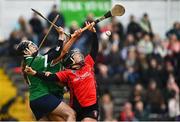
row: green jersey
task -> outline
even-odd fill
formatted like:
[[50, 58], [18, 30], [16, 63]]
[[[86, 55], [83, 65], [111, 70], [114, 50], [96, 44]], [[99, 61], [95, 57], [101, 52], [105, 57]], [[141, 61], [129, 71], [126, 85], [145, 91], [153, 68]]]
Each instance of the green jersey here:
[[[30, 96], [30, 100], [33, 100], [45, 95], [50, 94], [55, 94], [57, 96], [62, 97], [63, 95], [63, 86], [60, 86], [56, 84], [56, 83], [52, 81], [51, 83], [51, 81], [47, 82], [42, 81], [42, 80], [30, 75], [27, 76], [27, 77], [30, 82], [29, 88]], [[31, 67], [37, 71], [48, 71], [54, 73], [59, 72], [57, 71], [62, 70], [63, 67], [61, 63], [59, 63], [53, 66], [49, 65], [51, 64], [47, 62], [47, 55], [43, 56], [42, 55], [38, 55], [34, 60], [31, 66]], [[33, 58], [34, 57], [26, 57], [25, 60], [25, 64], [29, 65]]]

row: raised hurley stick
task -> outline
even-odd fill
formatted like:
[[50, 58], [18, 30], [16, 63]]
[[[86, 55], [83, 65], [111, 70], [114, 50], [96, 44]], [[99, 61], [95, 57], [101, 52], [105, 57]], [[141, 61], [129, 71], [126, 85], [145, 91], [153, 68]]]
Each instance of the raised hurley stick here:
[[[81, 29], [83, 30], [81, 30], [82, 32], [86, 30], [91, 26], [93, 26], [98, 23], [107, 18], [114, 16], [121, 16], [125, 13], [125, 9], [122, 5], [116, 4], [117, 5], [113, 6], [113, 8], [106, 13], [104, 15], [87, 26]], [[71, 38], [66, 44], [63, 48], [62, 52], [61, 53], [60, 57], [56, 58], [58, 59], [53, 60], [52, 64], [55, 64], [59, 62], [68, 51], [72, 45], [76, 40], [75, 36], [74, 38], [74, 33], [73, 35], [72, 33]]]
[[[117, 3], [114, 7], [113, 5], [113, 8], [107, 12], [101, 17], [90, 24], [94, 25], [98, 23], [107, 18], [115, 16], [120, 16], [124, 15], [125, 11], [125, 9], [122, 5], [118, 4]], [[83, 28], [82, 31], [83, 31], [87, 30], [88, 26], [87, 26]]]
[[[57, 31], [58, 27], [55, 23], [52, 22], [44, 16], [39, 12], [36, 10], [32, 8], [30, 9], [37, 14], [48, 22], [53, 26], [54, 26]], [[71, 38], [71, 35], [66, 33], [65, 31], [64, 33], [67, 37]]]

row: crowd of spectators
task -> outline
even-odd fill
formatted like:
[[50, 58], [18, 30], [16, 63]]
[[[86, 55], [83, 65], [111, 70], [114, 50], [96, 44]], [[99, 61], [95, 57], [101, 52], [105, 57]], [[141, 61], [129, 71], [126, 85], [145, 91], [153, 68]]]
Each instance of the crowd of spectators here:
[[117, 120], [127, 120], [125, 121], [134, 120], [147, 120], [153, 116], [157, 119], [162, 120], [179, 120], [180, 110], [180, 90], [179, 92], [180, 84], [180, 68], [179, 70], [180, 64], [180, 22], [175, 22], [172, 29], [168, 30], [166, 34], [166, 38], [162, 39], [158, 34], [154, 33], [151, 24], [148, 14], [145, 13], [139, 23], [132, 14], [130, 17], [130, 21], [126, 29], [121, 23], [121, 22], [113, 19], [107, 26], [107, 27], [104, 31], [109, 29], [112, 33], [112, 37], [104, 37], [102, 33], [100, 40], [100, 47], [97, 64], [97, 75], [98, 79], [105, 79], [101, 82], [107, 81], [111, 82], [115, 82], [114, 78], [118, 76], [118, 81], [116, 78], [116, 82], [125, 82], [134, 87], [128, 101], [125, 102], [123, 110], [120, 114], [120, 118]]
[[[123, 83], [129, 84], [133, 88], [128, 100], [124, 104], [123, 108], [118, 118], [113, 118], [113, 98], [106, 92], [102, 97], [103, 119], [109, 121], [126, 120], [124, 121], [148, 120], [150, 116], [161, 115], [157, 117], [163, 118], [164, 116], [168, 117], [168, 120], [180, 120], [180, 48], [180, 22], [175, 22], [171, 30], [167, 30], [166, 38], [161, 38], [158, 34], [153, 32], [150, 19], [146, 12], [142, 17], [140, 21], [136, 20], [135, 16], [131, 15], [127, 27], [126, 27], [116, 18], [112, 18], [105, 26], [99, 27], [96, 24], [96, 28], [99, 40], [99, 54], [98, 54], [95, 68], [97, 80], [101, 83], [105, 85], [105, 89], [111, 91], [107, 87], [113, 82], [120, 86]], [[47, 32], [49, 25], [48, 23], [43, 23], [41, 19], [35, 14], [33, 14], [31, 20], [26, 20], [23, 16], [19, 17], [16, 27], [13, 30], [7, 40], [0, 44], [0, 56], [8, 56], [12, 58], [11, 66], [9, 67], [20, 66], [20, 61], [23, 57], [18, 57], [15, 50], [17, 44], [24, 38], [31, 40], [38, 45]], [[59, 13], [55, 4], [47, 17], [51, 22], [58, 13], [60, 17], [56, 23], [59, 26], [66, 28], [65, 20], [62, 13]], [[58, 36], [54, 28], [45, 41], [42, 52], [46, 52], [46, 49], [56, 44]], [[84, 48], [89, 44], [88, 38], [88, 33], [85, 33], [73, 47], [79, 47], [83, 52], [88, 48]], [[69, 28], [69, 32], [72, 33], [77, 29], [85, 25], [79, 26], [75, 20]], [[85, 20], [92, 22], [93, 20], [93, 14], [89, 14]], [[112, 32], [111, 36], [107, 36], [105, 33], [107, 30]]]

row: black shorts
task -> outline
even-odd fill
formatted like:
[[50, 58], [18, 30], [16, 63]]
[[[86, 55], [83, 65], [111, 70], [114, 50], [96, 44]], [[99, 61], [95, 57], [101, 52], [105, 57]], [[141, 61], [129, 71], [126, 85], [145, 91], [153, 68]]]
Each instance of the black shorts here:
[[80, 121], [85, 118], [87, 117], [92, 118], [98, 120], [99, 113], [98, 104], [97, 102], [96, 104], [86, 107], [80, 107], [79, 105], [78, 109], [77, 107], [75, 111], [76, 111], [76, 121]]
[[34, 100], [30, 101], [30, 107], [37, 120], [41, 119], [44, 115], [45, 116], [50, 113], [61, 103], [62, 99], [62, 98], [56, 96], [51, 94], [49, 94], [44, 96], [43, 96]]

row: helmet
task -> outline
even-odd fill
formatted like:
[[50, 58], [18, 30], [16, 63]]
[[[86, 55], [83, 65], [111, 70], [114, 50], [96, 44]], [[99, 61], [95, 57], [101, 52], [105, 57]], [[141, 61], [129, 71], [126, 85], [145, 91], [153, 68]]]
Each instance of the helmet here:
[[17, 46], [16, 50], [17, 50], [19, 54], [24, 54], [24, 52], [26, 49], [27, 47], [28, 49], [28, 46], [31, 42], [27, 40], [24, 40], [20, 42]]
[[[65, 55], [62, 62], [65, 67], [68, 68], [72, 68], [72, 66], [77, 65], [83, 66], [84, 64], [84, 56], [79, 49], [76, 48], [70, 51], [70, 52]], [[79, 62], [75, 62], [74, 57], [73, 56], [78, 53], [79, 53], [81, 57], [81, 60]]]
[[34, 43], [28, 40], [24, 40], [22, 41], [17, 45], [16, 49], [19, 54], [24, 55], [24, 50], [25, 52], [26, 48], [29, 48], [30, 43], [31, 44], [36, 46]]

